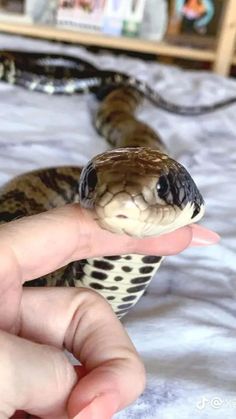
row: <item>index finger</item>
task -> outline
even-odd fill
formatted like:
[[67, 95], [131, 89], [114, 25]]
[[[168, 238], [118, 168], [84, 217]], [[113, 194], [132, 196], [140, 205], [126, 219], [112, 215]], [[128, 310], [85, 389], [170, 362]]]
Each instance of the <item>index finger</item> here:
[[208, 244], [218, 241], [218, 235], [200, 227], [196, 226], [194, 230], [189, 226], [178, 229], [174, 232], [157, 237], [139, 239], [124, 235], [113, 234], [99, 227], [94, 218], [93, 212], [83, 209], [77, 204], [72, 204], [36, 215], [23, 218], [0, 226], [0, 245], [3, 249], [8, 250], [13, 265], [18, 264], [23, 282], [42, 276], [59, 268], [75, 260], [91, 257], [115, 255], [130, 253], [161, 255], [160, 256], [178, 253], [184, 249], [191, 243], [193, 236], [207, 237]]

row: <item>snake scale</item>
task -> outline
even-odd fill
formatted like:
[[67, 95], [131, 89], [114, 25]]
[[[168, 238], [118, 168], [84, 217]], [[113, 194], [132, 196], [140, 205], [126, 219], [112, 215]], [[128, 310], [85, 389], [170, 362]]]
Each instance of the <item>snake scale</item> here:
[[[7, 222], [20, 217], [39, 213], [52, 208], [74, 202], [94, 212], [101, 227], [113, 232], [141, 237], [157, 235], [172, 231], [177, 228], [200, 220], [204, 212], [204, 201], [192, 178], [185, 168], [166, 154], [165, 147], [158, 135], [151, 127], [136, 118], [135, 113], [144, 95], [162, 108], [174, 112], [176, 108], [183, 114], [204, 112], [205, 108], [185, 108], [170, 104], [142, 83], [120, 73], [98, 70], [91, 64], [74, 57], [9, 51], [0, 52], [0, 79], [33, 90], [49, 93], [78, 93], [86, 89], [95, 93], [100, 100], [93, 123], [100, 134], [105, 137], [112, 147], [106, 152], [92, 158], [84, 168], [74, 167], [62, 167], [41, 169], [18, 176], [1, 188], [0, 195], [0, 222]], [[28, 286], [61, 286], [90, 287], [105, 297], [119, 318], [123, 316], [135, 305], [150, 283], [163, 258], [158, 256], [132, 255], [115, 255], [111, 256], [77, 261], [51, 274], [27, 283]], [[217, 104], [214, 109], [221, 106]]]

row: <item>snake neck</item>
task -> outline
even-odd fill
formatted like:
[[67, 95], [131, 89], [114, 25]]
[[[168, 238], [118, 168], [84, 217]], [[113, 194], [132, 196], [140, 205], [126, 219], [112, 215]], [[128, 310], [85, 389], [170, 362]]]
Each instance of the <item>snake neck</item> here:
[[84, 260], [73, 263], [72, 267], [73, 271], [72, 273], [74, 286], [90, 288], [100, 293], [111, 305], [118, 318], [122, 318], [139, 300], [145, 292], [154, 276], [161, 264], [164, 258], [157, 256], [151, 256], [130, 254], [126, 255], [109, 256], [101, 258], [97, 258]]
[[158, 149], [163, 152], [166, 152], [165, 147], [161, 140], [159, 135], [149, 126], [136, 118], [135, 113], [142, 100], [142, 96], [135, 88], [129, 87], [120, 87], [112, 91], [104, 98], [95, 115], [95, 126], [99, 134], [104, 137], [111, 144], [113, 148], [136, 147], [149, 147]]

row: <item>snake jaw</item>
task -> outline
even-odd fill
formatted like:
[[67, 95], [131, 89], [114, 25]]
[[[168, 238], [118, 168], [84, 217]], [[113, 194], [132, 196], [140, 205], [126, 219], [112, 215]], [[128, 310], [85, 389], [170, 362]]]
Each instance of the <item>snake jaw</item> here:
[[113, 233], [131, 235], [129, 236], [142, 237], [157, 236], [171, 232], [179, 228], [200, 220], [204, 214], [204, 205], [202, 205], [198, 215], [192, 220], [192, 216], [194, 209], [194, 202], [188, 202], [184, 208], [182, 209], [176, 206], [165, 205], [153, 207], [151, 207], [141, 212], [136, 206], [136, 212], [132, 206], [132, 214], [125, 213], [121, 207], [116, 207], [116, 211], [112, 211], [112, 207], [109, 207], [109, 210], [105, 211], [101, 206], [97, 205], [95, 208], [97, 216], [97, 220], [100, 226]]

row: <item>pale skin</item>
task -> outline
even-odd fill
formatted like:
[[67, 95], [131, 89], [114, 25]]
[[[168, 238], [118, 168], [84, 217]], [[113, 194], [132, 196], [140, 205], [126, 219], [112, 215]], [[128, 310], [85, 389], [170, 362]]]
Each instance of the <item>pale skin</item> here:
[[[75, 260], [98, 256], [133, 253], [159, 255], [167, 255], [179, 253], [190, 246], [215, 244], [220, 238], [214, 233], [197, 225], [182, 228], [177, 231], [158, 238], [135, 239], [124, 235], [115, 235], [100, 228], [95, 222], [91, 213], [82, 209], [77, 204], [68, 206], [16, 221], [0, 226], [0, 404], [0, 419], [10, 418], [16, 410], [24, 410], [41, 418], [72, 419], [110, 419], [114, 413], [136, 400], [145, 388], [145, 372], [142, 361], [123, 327], [112, 311], [108, 303], [96, 293], [90, 290], [70, 288], [21, 288], [24, 282], [46, 274]], [[65, 347], [84, 365], [77, 372], [64, 355]]]

